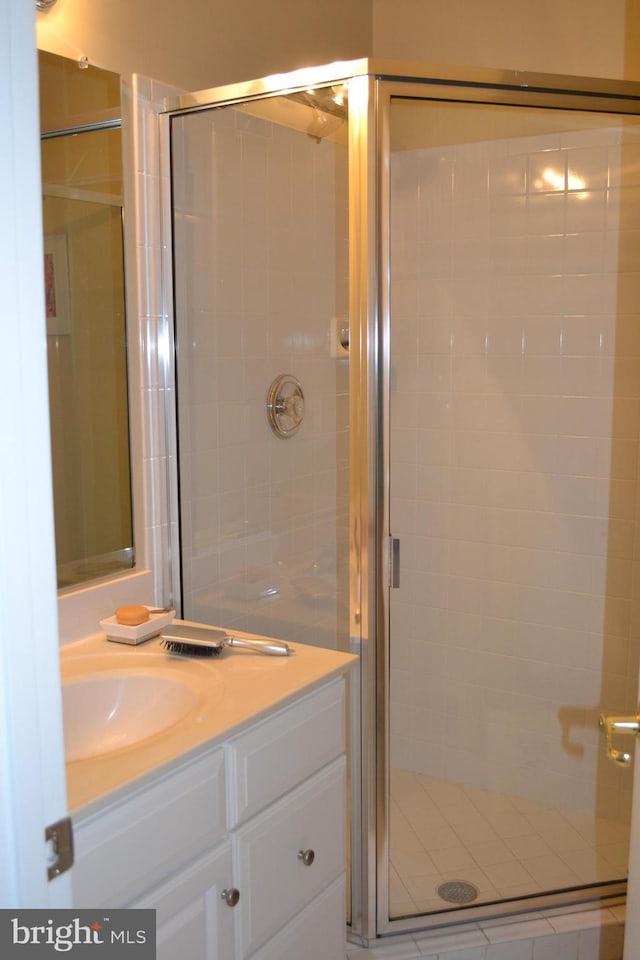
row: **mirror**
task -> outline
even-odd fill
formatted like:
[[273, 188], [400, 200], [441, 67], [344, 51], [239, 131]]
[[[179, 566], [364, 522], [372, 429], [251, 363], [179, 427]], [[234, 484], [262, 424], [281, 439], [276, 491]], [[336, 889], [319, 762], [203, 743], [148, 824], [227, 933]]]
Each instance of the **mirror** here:
[[120, 81], [117, 75], [39, 51], [41, 147], [47, 342], [58, 588], [70, 587], [129, 569], [134, 565], [129, 443], [123, 235], [122, 154], [120, 114]]

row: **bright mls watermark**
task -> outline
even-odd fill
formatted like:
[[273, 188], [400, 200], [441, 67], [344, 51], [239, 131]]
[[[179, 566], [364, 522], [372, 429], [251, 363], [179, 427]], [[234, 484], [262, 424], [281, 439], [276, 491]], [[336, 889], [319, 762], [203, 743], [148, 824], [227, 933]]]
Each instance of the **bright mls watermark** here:
[[145, 909], [92, 910], [52, 909], [19, 909], [13, 910], [1, 909], [0, 914], [0, 957], [4, 960], [40, 958], [67, 955], [76, 960], [101, 957], [108, 959], [125, 957], [134, 960], [156, 960], [156, 923], [155, 910]]

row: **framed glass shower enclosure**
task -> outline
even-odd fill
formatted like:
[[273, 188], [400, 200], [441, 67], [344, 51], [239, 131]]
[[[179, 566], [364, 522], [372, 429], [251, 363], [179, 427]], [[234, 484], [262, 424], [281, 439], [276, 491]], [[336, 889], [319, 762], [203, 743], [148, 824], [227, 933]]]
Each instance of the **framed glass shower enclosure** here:
[[637, 85], [491, 71], [450, 73], [364, 59], [184, 96], [167, 105], [171, 151], [182, 616], [359, 652], [360, 673], [351, 691], [350, 925], [355, 940], [620, 896], [625, 890], [631, 798], [630, 772], [608, 763], [598, 740], [598, 714], [636, 711], [638, 661], [636, 500], [640, 404], [640, 90]]

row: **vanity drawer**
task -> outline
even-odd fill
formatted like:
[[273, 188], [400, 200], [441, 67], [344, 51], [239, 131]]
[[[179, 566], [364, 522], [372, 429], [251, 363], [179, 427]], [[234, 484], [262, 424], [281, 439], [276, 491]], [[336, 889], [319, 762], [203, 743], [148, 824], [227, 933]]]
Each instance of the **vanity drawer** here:
[[345, 751], [345, 680], [338, 679], [231, 741], [226, 747], [229, 773], [229, 821], [231, 826], [242, 822], [291, 789]]
[[224, 754], [220, 747], [149, 787], [127, 797], [107, 811], [74, 823], [75, 862], [72, 870], [73, 902], [75, 907], [124, 907], [169, 874], [221, 840], [226, 834], [225, 778]]
[[[235, 920], [239, 956], [248, 957], [291, 920], [327, 887], [345, 872], [346, 810], [345, 805], [346, 761], [343, 756], [234, 832], [232, 840], [235, 879], [241, 896]], [[298, 854], [313, 851], [313, 861], [307, 866]]]

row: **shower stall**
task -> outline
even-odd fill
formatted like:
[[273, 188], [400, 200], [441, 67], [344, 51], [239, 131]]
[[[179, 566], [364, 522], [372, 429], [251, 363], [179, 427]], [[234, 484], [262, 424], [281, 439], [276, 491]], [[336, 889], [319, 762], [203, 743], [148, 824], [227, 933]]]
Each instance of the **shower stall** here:
[[360, 653], [360, 670], [351, 687], [350, 897], [346, 914], [355, 940], [621, 896], [625, 892], [631, 799], [631, 772], [608, 761], [599, 739], [599, 713], [636, 713], [639, 636], [638, 460], [640, 427], [640, 85], [494, 71], [443, 71], [363, 59], [177, 97], [166, 109], [170, 148], [181, 610], [183, 617]]

